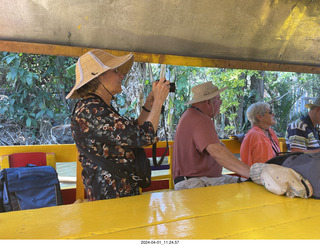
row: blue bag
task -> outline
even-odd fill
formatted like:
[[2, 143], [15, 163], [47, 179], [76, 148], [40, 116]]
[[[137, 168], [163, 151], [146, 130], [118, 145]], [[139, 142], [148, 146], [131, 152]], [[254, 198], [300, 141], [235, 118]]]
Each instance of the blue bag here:
[[23, 167], [3, 169], [0, 173], [0, 212], [31, 209], [54, 206], [63, 204], [59, 182], [56, 171], [52, 166], [37, 166], [28, 164], [27, 167]]

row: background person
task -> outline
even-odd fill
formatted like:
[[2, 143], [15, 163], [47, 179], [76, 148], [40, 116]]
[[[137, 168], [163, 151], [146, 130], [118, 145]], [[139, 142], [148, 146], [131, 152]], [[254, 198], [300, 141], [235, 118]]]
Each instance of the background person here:
[[255, 163], [263, 163], [272, 158], [280, 154], [280, 148], [278, 139], [276, 134], [272, 128], [270, 127], [277, 123], [276, 122], [275, 115], [273, 114], [269, 104], [262, 102], [258, 102], [253, 104], [248, 108], [246, 113], [248, 119], [251, 123], [252, 127], [246, 134], [244, 139], [241, 144], [240, 153], [241, 160], [247, 165], [251, 166]]
[[320, 152], [319, 132], [315, 126], [320, 124], [320, 97], [318, 97], [314, 103], [310, 103], [305, 105], [305, 107], [310, 109], [307, 115], [300, 118], [289, 124], [286, 134], [286, 141], [288, 149], [292, 152], [296, 152], [313, 153]]
[[[114, 96], [122, 91], [121, 82], [132, 66], [134, 58], [132, 54], [120, 57], [114, 56], [102, 50], [95, 49], [88, 52], [79, 58], [76, 67], [76, 82], [74, 87], [66, 98], [81, 98], [75, 106], [71, 120], [71, 127], [73, 137], [78, 146], [84, 148], [94, 155], [111, 160], [115, 160], [115, 165], [131, 176], [133, 175], [134, 161], [135, 157], [133, 151], [133, 147], [140, 147], [155, 143], [157, 139], [155, 133], [158, 127], [161, 108], [169, 92], [169, 82], [162, 78], [157, 82], [153, 84], [152, 91], [148, 96], [142, 110], [141, 114], [137, 120], [130, 120], [120, 115], [111, 104], [111, 100], [114, 99]], [[99, 165], [89, 159], [80, 152], [79, 159], [83, 167], [82, 178], [89, 201], [129, 196], [140, 194], [136, 181], [130, 178], [122, 178], [111, 173], [112, 171], [103, 170]]]
[[186, 110], [180, 119], [176, 131], [173, 152], [173, 170], [174, 186], [176, 190], [225, 184], [230, 183], [236, 183], [238, 179], [236, 176], [222, 175], [222, 168], [224, 167], [239, 174], [240, 175], [249, 178], [249, 167], [243, 163], [230, 152], [220, 141], [215, 129], [213, 118], [220, 112], [220, 107], [222, 102], [219, 94], [227, 88], [218, 89], [211, 81], [192, 87], [193, 99], [185, 105], [191, 104], [191, 107]]

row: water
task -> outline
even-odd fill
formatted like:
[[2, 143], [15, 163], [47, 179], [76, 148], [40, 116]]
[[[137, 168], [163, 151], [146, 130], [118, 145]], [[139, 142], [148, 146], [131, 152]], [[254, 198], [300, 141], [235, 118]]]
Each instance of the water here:
[[[56, 165], [56, 170], [58, 174], [58, 176], [60, 180], [60, 187], [63, 188], [74, 188], [76, 187], [76, 183], [77, 182], [71, 183], [63, 181], [67, 176], [69, 180], [71, 176], [72, 179], [73, 177], [76, 182], [76, 170], [77, 167], [76, 162], [57, 162]], [[161, 170], [157, 171], [153, 171], [152, 173], [152, 177], [153, 176], [167, 175], [169, 171], [167, 170]]]
[[[62, 179], [62, 181], [60, 181], [60, 184], [61, 188], [75, 188], [76, 186], [76, 166], [77, 168], [76, 162], [57, 162], [56, 164], [56, 168], [58, 175], [58, 177]], [[161, 170], [157, 171], [153, 171], [152, 173], [152, 177], [153, 176], [167, 175], [169, 171], [167, 170]], [[75, 182], [71, 182], [73, 183], [63, 181], [64, 177], [69, 177], [73, 178]], [[223, 174], [229, 174], [232, 172], [228, 170], [226, 170], [228, 169], [223, 168]], [[167, 164], [167, 160], [166, 157], [163, 164]], [[150, 160], [152, 164], [152, 160], [150, 158]]]
[[[57, 162], [56, 165], [56, 170], [58, 174], [58, 177], [64, 179], [63, 177], [71, 177], [76, 179], [76, 166], [77, 168], [76, 162]], [[76, 182], [71, 183], [62, 181], [60, 181], [60, 187], [63, 188], [69, 187], [71, 188], [75, 188], [76, 186]]]

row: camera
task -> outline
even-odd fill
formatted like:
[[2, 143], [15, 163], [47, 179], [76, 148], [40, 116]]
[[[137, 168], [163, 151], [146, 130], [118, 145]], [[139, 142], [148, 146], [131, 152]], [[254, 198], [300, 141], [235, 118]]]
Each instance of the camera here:
[[[169, 92], [173, 92], [174, 94], [175, 90], [175, 83], [169, 83], [170, 88], [169, 86]], [[158, 82], [159, 82], [159, 78], [158, 80], [155, 81]], [[164, 82], [166, 81], [165, 79]]]
[[173, 92], [174, 94], [175, 90], [175, 83], [170, 83], [170, 85], [169, 92]]

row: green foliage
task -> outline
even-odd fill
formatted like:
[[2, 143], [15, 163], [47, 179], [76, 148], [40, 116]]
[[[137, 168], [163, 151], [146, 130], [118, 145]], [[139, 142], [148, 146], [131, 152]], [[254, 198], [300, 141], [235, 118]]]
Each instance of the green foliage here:
[[294, 106], [297, 101], [304, 96], [311, 97], [317, 97], [319, 89], [319, 75], [315, 74], [302, 74], [286, 72], [266, 72], [265, 80], [264, 81], [266, 93], [265, 94], [265, 101], [271, 104], [276, 115], [277, 120], [277, 124], [273, 127], [279, 135], [284, 136], [287, 128], [288, 123], [289, 123], [302, 115], [306, 113], [306, 110], [302, 111], [295, 111]]
[[6, 81], [1, 86], [8, 96], [8, 99], [0, 102], [0, 114], [9, 119], [13, 120], [18, 123], [21, 127], [25, 127], [31, 131], [34, 137], [37, 137], [43, 120], [47, 120], [58, 124], [64, 121], [66, 117], [70, 115], [70, 107], [64, 98], [66, 93], [73, 85], [73, 76], [66, 73], [66, 68], [76, 61], [74, 58], [38, 55], [30, 55], [19, 53], [4, 53], [0, 54], [1, 62], [3, 68], [2, 73], [6, 75]]
[[[207, 81], [211, 81], [220, 88], [229, 87], [221, 95], [222, 100], [221, 113], [216, 119], [217, 129], [220, 136], [224, 138], [232, 134], [245, 132], [251, 127], [246, 117], [246, 109], [254, 102], [262, 100], [270, 104], [275, 112], [278, 122], [274, 127], [279, 136], [283, 136], [288, 123], [306, 111], [295, 111], [293, 107], [297, 100], [305, 96], [316, 97], [320, 88], [319, 75], [313, 74], [301, 74], [285, 72], [268, 72], [197, 67], [187, 67], [166, 65], [166, 78], [176, 84], [176, 92], [170, 94], [165, 104], [165, 113], [166, 127], [169, 133], [169, 139], [174, 139], [175, 130], [181, 116], [186, 109], [185, 103], [191, 99], [191, 88], [196, 85]], [[75, 100], [65, 100], [66, 93], [71, 90], [75, 80], [75, 66], [76, 58], [25, 54], [0, 52], [0, 91], [7, 96], [0, 97], [0, 116], [9, 120], [14, 120], [23, 128], [30, 131], [34, 137], [39, 137], [43, 121], [49, 121], [52, 125], [69, 123], [71, 112], [74, 106]], [[117, 96], [116, 104], [121, 114], [128, 117], [137, 118], [144, 100], [152, 89], [152, 82], [159, 78], [160, 65], [154, 64], [148, 64], [148, 70], [145, 64], [137, 63], [136, 70], [131, 72], [131, 77], [124, 86], [129, 93], [122, 93]], [[256, 87], [253, 83], [260, 83], [264, 89], [262, 99], [256, 91], [251, 89]], [[143, 96], [138, 98], [142, 90]], [[163, 124], [159, 130], [163, 129]]]

